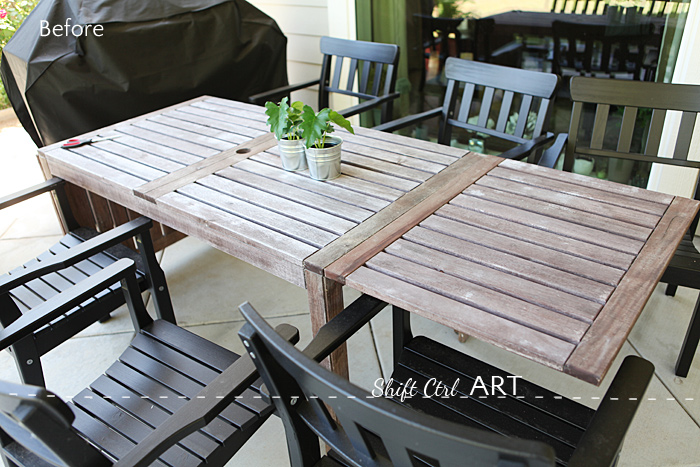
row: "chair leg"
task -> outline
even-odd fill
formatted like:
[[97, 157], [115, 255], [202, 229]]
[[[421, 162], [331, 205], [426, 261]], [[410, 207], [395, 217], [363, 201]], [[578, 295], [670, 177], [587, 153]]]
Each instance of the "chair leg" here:
[[687, 377], [690, 368], [700, 340], [700, 314], [698, 310], [700, 307], [700, 296], [699, 296], [689, 324], [689, 325], [676, 365], [675, 372], [678, 377]]
[[670, 296], [675, 296], [678, 286], [673, 284], [667, 284], [666, 290], [665, 291], [665, 295]]
[[12, 353], [22, 381], [25, 384], [44, 387], [46, 386], [39, 354], [33, 341], [33, 335], [30, 335], [11, 346]]
[[139, 234], [137, 237], [139, 251], [146, 268], [151, 281], [150, 286], [151, 295], [153, 299], [156, 312], [158, 318], [177, 324], [164, 273], [156, 259], [153, 245], [149, 232], [143, 234]]
[[405, 346], [413, 337], [410, 322], [410, 312], [396, 306], [392, 306], [393, 343], [393, 352], [394, 368], [397, 367], [402, 352]]

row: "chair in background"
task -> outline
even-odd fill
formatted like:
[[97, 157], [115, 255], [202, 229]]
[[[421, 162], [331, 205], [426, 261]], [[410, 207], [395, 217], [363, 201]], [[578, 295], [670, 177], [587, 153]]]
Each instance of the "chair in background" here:
[[[79, 227], [69, 211], [64, 209], [63, 215], [70, 232], [46, 252], [36, 258], [0, 277], [0, 324], [5, 328], [17, 321], [42, 320], [41, 311], [45, 302], [57, 294], [90, 277], [121, 258], [131, 258], [138, 264], [138, 284], [141, 291], [150, 290], [158, 316], [175, 324], [175, 319], [163, 272], [155, 257], [153, 246], [149, 233], [152, 223], [150, 219], [142, 218], [134, 220], [101, 234], [93, 230]], [[113, 283], [79, 304], [75, 308], [37, 328], [26, 338], [16, 342], [10, 348], [24, 383], [39, 386], [45, 386], [40, 357], [95, 322], [108, 319], [110, 313], [126, 302], [117, 283]], [[63, 180], [55, 178], [38, 185], [0, 199], [0, 210], [46, 192], [52, 192], [61, 206], [66, 206]], [[138, 252], [121, 244], [135, 237]]]
[[[121, 259], [73, 287], [50, 299], [36, 310], [42, 312], [43, 319], [31, 321], [19, 319], [0, 332], [0, 347], [4, 348], [29, 336], [40, 327], [116, 282], [121, 284], [136, 332], [132, 343], [109, 369], [67, 404], [53, 394], [39, 387], [0, 382], [0, 453], [7, 466], [29, 466], [59, 465], [73, 467], [118, 465], [133, 466], [162, 465], [183, 466], [224, 465], [273, 411], [273, 406], [261, 401], [255, 381], [258, 377], [253, 364], [247, 355], [242, 357], [162, 319], [151, 320], [141, 299], [134, 263], [129, 259]], [[293, 341], [299, 336], [295, 329], [284, 325], [276, 329]]]
[[439, 116], [438, 143], [449, 145], [452, 137], [452, 129], [455, 127], [488, 137], [490, 143], [496, 140], [501, 157], [519, 159], [528, 158], [532, 162], [536, 161], [544, 147], [554, 141], [554, 135], [545, 131], [549, 121], [554, 98], [559, 82], [558, 75], [511, 68], [449, 57], [446, 63], [445, 74], [448, 81], [443, 106], [374, 127], [379, 130], [392, 132]]
[[[320, 78], [299, 84], [286, 86], [250, 96], [249, 100], [253, 103], [262, 105], [267, 101], [280, 101], [284, 96], [289, 96], [291, 92], [318, 85], [318, 109], [329, 107], [329, 93], [335, 93], [359, 98], [361, 103], [337, 112], [347, 117], [379, 107], [381, 111], [381, 122], [392, 119], [392, 101], [400, 96], [395, 91], [396, 73], [399, 57], [399, 48], [395, 45], [326, 37], [320, 39], [320, 47], [323, 58]], [[346, 73], [342, 72], [344, 64], [349, 61], [349, 66]]]
[[606, 14], [608, 6], [608, 0], [553, 0], [551, 11], [552, 13], [591, 14]]
[[[653, 83], [574, 77], [571, 82], [571, 94], [573, 105], [569, 134], [563, 167], [565, 171], [572, 171], [576, 159], [580, 157], [607, 160], [611, 158], [644, 163], [666, 164], [691, 169], [700, 169], [700, 162], [688, 159], [691, 140], [700, 108], [700, 86]], [[697, 216], [660, 281], [668, 283], [667, 294], [673, 296], [678, 285], [700, 290], [700, 254], [692, 242], [698, 223]], [[687, 375], [700, 339], [700, 297], [696, 304], [675, 368], [676, 375], [683, 377]], [[668, 111], [683, 111], [673, 154], [659, 154], [660, 142]], [[700, 200], [700, 186], [696, 181], [693, 197]], [[595, 108], [595, 114], [591, 115], [584, 112], [588, 106]], [[643, 141], [641, 135], [646, 135]]]
[[552, 28], [554, 45], [553, 54], [552, 71], [563, 77], [578, 75], [653, 81], [651, 74], [655, 68], [655, 63], [645, 63], [649, 45], [653, 39], [654, 25], [649, 23], [626, 25], [600, 25], [584, 24], [560, 21], [554, 21]]
[[[383, 307], [383, 303], [370, 297], [362, 296], [322, 328], [303, 353], [286, 342], [246, 303], [240, 308], [248, 323], [239, 332], [284, 423], [292, 466], [335, 465], [465, 465], [539, 466], [552, 465], [613, 465], [619, 452], [623, 438], [653, 374], [653, 365], [638, 357], [627, 357], [596, 411], [518, 378], [517, 388], [507, 396], [486, 395], [480, 389], [471, 395], [476, 375], [486, 379], [491, 375], [506, 378], [511, 375], [424, 337], [411, 338], [407, 319], [395, 324], [394, 339], [399, 342], [397, 364], [394, 369], [392, 389], [383, 396], [360, 389], [315, 363], [353, 334]], [[433, 387], [428, 382], [432, 378], [456, 390], [456, 394], [445, 397], [424, 397]], [[321, 457], [319, 440], [332, 448], [327, 456]], [[395, 310], [395, 315], [408, 315], [402, 310]]]

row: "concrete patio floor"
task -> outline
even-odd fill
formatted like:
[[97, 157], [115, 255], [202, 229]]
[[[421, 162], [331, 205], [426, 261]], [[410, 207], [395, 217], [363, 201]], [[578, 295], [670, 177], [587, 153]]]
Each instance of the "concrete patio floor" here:
[[[674, 377], [673, 368], [698, 292], [680, 287], [676, 297], [665, 297], [661, 284], [656, 290], [601, 387], [596, 387], [474, 339], [460, 345], [451, 329], [420, 319], [415, 319], [415, 330], [458, 348], [467, 353], [592, 407], [596, 406], [624, 357], [630, 354], [640, 355], [655, 364], [656, 373], [627, 437], [620, 458], [619, 466], [700, 466], [700, 357], [696, 356], [688, 379]], [[311, 338], [305, 291], [191, 238], [187, 238], [167, 248], [159, 255], [166, 274], [179, 325], [241, 354], [242, 346], [237, 335], [243, 320], [236, 306], [248, 300], [273, 324], [287, 322], [300, 328], [303, 344]], [[132, 338], [133, 332], [127, 310], [123, 306], [107, 323], [94, 325], [42, 358], [47, 380], [47, 387], [62, 397], [69, 398], [92, 381], [113, 362]], [[48, 194], [0, 212], [0, 273], [4, 273], [42, 252], [62, 236]], [[390, 317], [386, 309], [349, 342], [351, 381], [370, 390], [376, 379], [389, 374], [391, 369]], [[16, 121], [0, 119], [0, 159], [3, 169], [0, 173], [0, 197], [43, 180], [35, 155], [37, 149]], [[230, 466], [289, 466], [281, 421], [273, 416], [230, 462]], [[0, 352], [0, 380], [19, 381], [13, 360], [7, 352]], [[353, 290], [346, 290], [346, 304], [358, 294]]]

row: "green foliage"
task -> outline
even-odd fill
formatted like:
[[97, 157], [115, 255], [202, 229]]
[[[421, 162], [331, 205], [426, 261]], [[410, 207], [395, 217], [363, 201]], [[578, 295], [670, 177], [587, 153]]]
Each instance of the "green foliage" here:
[[295, 102], [290, 106], [288, 103], [288, 98], [284, 97], [278, 105], [269, 101], [265, 103], [266, 110], [265, 112], [268, 117], [267, 123], [271, 130], [275, 135], [278, 140], [286, 138], [290, 140], [295, 140], [300, 139], [300, 133], [299, 126], [301, 122], [301, 115], [303, 103], [299, 101]]
[[312, 147], [323, 148], [325, 144], [325, 140], [328, 135], [334, 131], [332, 123], [354, 134], [354, 131], [349, 121], [337, 112], [327, 108], [321, 109], [318, 113], [314, 113], [313, 109], [309, 106], [305, 105], [301, 116], [302, 122], [300, 125], [307, 149]]
[[[8, 1], [4, 0], [0, 0], [0, 50], [4, 47], [19, 27], [29, 13], [31, 12], [38, 2], [38, 0]], [[3, 86], [0, 82], [0, 109], [8, 107], [10, 104]]]

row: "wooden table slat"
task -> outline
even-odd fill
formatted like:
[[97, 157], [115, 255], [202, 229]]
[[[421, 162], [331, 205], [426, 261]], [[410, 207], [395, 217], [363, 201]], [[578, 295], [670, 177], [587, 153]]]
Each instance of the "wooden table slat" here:
[[[647, 239], [653, 228], [643, 227], [609, 218], [604, 215], [593, 214], [555, 204], [550, 202], [542, 201], [528, 197], [501, 191], [482, 186], [473, 185], [464, 191], [467, 196], [478, 197], [493, 202], [516, 208], [521, 212], [523, 217], [527, 217], [531, 213], [537, 214], [584, 226], [623, 237], [628, 237], [643, 242]], [[572, 229], [577, 228], [572, 225]]]
[[221, 151], [192, 143], [148, 130], [134, 125], [119, 127], [117, 131], [158, 145], [163, 147], [180, 151], [196, 156], [204, 158], [219, 154]]
[[[608, 299], [614, 287], [538, 263], [457, 238], [454, 234], [448, 235], [435, 231], [420, 227], [411, 230], [404, 235], [404, 239], [456, 256], [535, 282], [602, 304]], [[593, 315], [587, 318], [592, 319]]]
[[698, 211], [698, 202], [683, 198], [675, 198], [660, 223], [619, 285], [606, 304], [596, 320], [567, 361], [565, 367], [566, 372], [586, 381], [598, 385], [609, 368], [615, 356], [620, 350], [654, 288], [644, 285], [658, 282], [688, 227], [689, 222]]
[[[232, 144], [238, 144], [250, 138], [245, 136], [218, 129], [209, 125], [205, 125], [201, 123], [193, 122], [188, 119], [178, 118], [183, 115], [188, 116], [179, 111], [174, 111], [168, 114], [151, 117], [147, 122], [154, 123], [184, 131], [207, 138], [202, 140], [213, 143], [208, 145], [224, 150], [230, 148]], [[213, 146], [214, 142], [218, 146]]]
[[[549, 169], [535, 165], [506, 159], [500, 166], [524, 173], [531, 174], [561, 182], [583, 193], [590, 190], [599, 190], [608, 193], [607, 200], [620, 200], [623, 206], [630, 204], [629, 197], [634, 199], [638, 206], [648, 206], [652, 213], [662, 213], [664, 208], [672, 201], [673, 196], [636, 187], [599, 179], [592, 177]], [[639, 201], [647, 201], [661, 206], [648, 205]], [[623, 195], [622, 197], [615, 195]], [[625, 201], [624, 197], [628, 197]]]
[[588, 328], [587, 324], [513, 297], [436, 270], [405, 259], [382, 252], [375, 256], [365, 264], [367, 268], [395, 278], [404, 282], [476, 308], [497, 316], [574, 344], [578, 342]]
[[126, 157], [103, 150], [97, 145], [101, 143], [92, 144], [70, 149], [74, 153], [103, 165], [123, 172], [128, 173], [140, 178], [144, 181], [148, 181], [163, 176], [166, 172], [162, 170], [146, 165], [144, 163], [130, 159]]
[[269, 133], [229, 149], [218, 154], [166, 175], [145, 185], [134, 191], [135, 195], [147, 200], [153, 202], [159, 197], [166, 193], [174, 191], [183, 186], [188, 184], [257, 153], [263, 151], [276, 144], [273, 133]]
[[221, 113], [210, 109], [206, 106], [202, 107], [193, 105], [188, 107], [178, 109], [170, 115], [186, 120], [196, 122], [205, 122], [212, 127], [228, 131], [234, 134], [250, 137], [256, 137], [262, 132], [269, 132], [269, 127], [263, 122], [248, 119], [242, 116]]
[[[70, 181], [78, 179], [85, 181], [90, 177], [94, 178], [95, 182], [102, 183], [109, 185], [113, 184], [130, 187], [137, 187], [144, 183], [143, 179], [103, 164], [86, 157], [76, 152], [68, 151], [58, 148], [45, 153], [48, 157], [57, 151], [61, 151], [60, 159], [50, 160], [49, 165], [52, 174]], [[85, 186], [81, 183], [75, 183], [81, 186]], [[89, 172], [89, 176], [85, 174]]]
[[419, 264], [499, 292], [567, 317], [566, 321], [577, 329], [587, 329], [592, 319], [601, 309], [602, 305], [578, 296], [492, 268], [480, 264], [458, 256], [403, 239], [399, 239], [383, 251], [389, 254]]
[[[179, 169], [187, 165], [187, 164], [141, 150], [128, 146], [129, 139], [120, 138], [116, 140], [107, 140], [91, 144], [91, 147], [103, 150], [110, 153], [115, 154], [141, 164], [145, 165], [154, 169], [168, 173]], [[195, 157], [195, 162], [200, 159]]]
[[624, 237], [592, 228], [534, 213], [525, 214], [519, 209], [476, 197], [461, 195], [452, 200], [451, 204], [505, 219], [520, 224], [537, 228], [563, 236], [572, 238], [604, 247], [615, 249], [622, 252], [636, 255], [642, 248], [643, 242]]
[[587, 259], [625, 271], [636, 257], [632, 254], [620, 252], [612, 249], [567, 237], [563, 237], [534, 227], [518, 224], [508, 220], [495, 217], [479, 212], [459, 207], [452, 204], [447, 204], [436, 211], [436, 216], [448, 218], [492, 232], [500, 233], [533, 244], [546, 247], [567, 254]]
[[277, 232], [282, 232], [286, 235], [316, 247], [320, 248], [336, 239], [337, 235], [311, 225], [248, 203], [243, 202], [228, 195], [196, 183], [179, 188], [177, 192], [191, 197], [204, 203], [212, 205], [237, 217], [243, 218]]
[[346, 284], [356, 290], [370, 294], [417, 314], [490, 343], [554, 368], [560, 369], [574, 348], [573, 344], [564, 341], [517, 324], [489, 313], [415, 286], [365, 267], [361, 267], [348, 276]]
[[432, 174], [436, 173], [445, 168], [449, 164], [441, 164], [405, 155], [382, 150], [375, 147], [366, 146], [355, 143], [348, 138], [353, 135], [343, 135], [343, 152], [348, 152], [376, 159], [401, 166]]
[[608, 203], [574, 196], [551, 189], [546, 185], [542, 187], [530, 185], [496, 177], [490, 173], [488, 177], [483, 177], [476, 185], [484, 186], [531, 199], [549, 203], [553, 203], [583, 212], [587, 212], [595, 216], [602, 216], [629, 224], [634, 224], [651, 229], [655, 227], [662, 214], [650, 214], [618, 206]]
[[431, 177], [434, 173], [424, 171], [402, 166], [396, 164], [350, 152], [343, 146], [342, 155], [342, 160], [345, 164], [349, 164], [371, 170], [380, 173], [393, 175], [402, 178], [420, 183]]
[[506, 233], [487, 232], [479, 228], [435, 215], [427, 219], [420, 224], [424, 228], [461, 239], [501, 253], [505, 255], [512, 256], [573, 274], [609, 286], [616, 286], [623, 275], [625, 270], [619, 269], [597, 263], [584, 258], [568, 255], [546, 247], [535, 245], [510, 237]]
[[295, 187], [310, 193], [322, 195], [331, 199], [354, 205], [361, 209], [375, 212], [380, 210], [388, 205], [390, 202], [376, 197], [348, 190], [343, 187], [326, 183], [319, 183], [309, 177], [301, 177], [294, 173], [283, 170], [280, 162], [279, 166], [274, 166], [258, 162], [254, 157], [237, 163], [234, 168], [281, 182], [290, 187]]
[[[159, 116], [154, 116], [147, 120], [134, 123], [134, 127], [140, 128], [164, 135], [181, 139], [186, 142], [222, 151], [226, 151], [235, 145], [235, 143], [188, 129], [183, 128], [184, 125], [174, 125], [170, 122], [166, 123], [167, 117]], [[173, 122], [177, 123], [177, 119]]]

